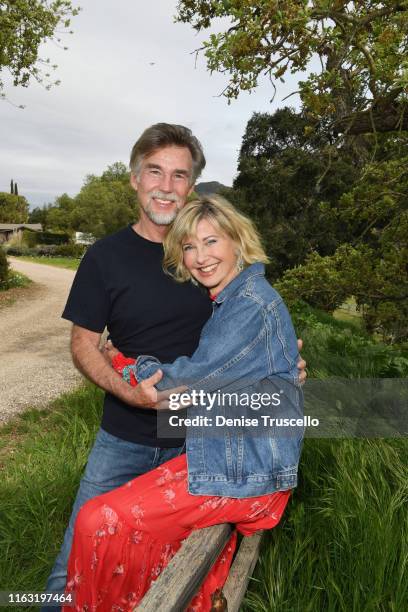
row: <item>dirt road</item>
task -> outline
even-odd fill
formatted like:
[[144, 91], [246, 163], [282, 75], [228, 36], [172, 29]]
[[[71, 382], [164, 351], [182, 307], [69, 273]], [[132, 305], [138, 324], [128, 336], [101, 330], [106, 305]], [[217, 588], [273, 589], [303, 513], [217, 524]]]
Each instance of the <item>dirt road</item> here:
[[61, 319], [61, 315], [75, 272], [70, 270], [10, 258], [13, 269], [26, 275], [38, 284], [36, 290], [30, 296], [0, 310], [0, 337], [1, 341], [0, 362], [0, 424], [9, 420], [12, 416], [28, 407], [42, 406], [62, 393], [75, 387], [81, 379], [71, 361], [69, 347], [70, 323]]

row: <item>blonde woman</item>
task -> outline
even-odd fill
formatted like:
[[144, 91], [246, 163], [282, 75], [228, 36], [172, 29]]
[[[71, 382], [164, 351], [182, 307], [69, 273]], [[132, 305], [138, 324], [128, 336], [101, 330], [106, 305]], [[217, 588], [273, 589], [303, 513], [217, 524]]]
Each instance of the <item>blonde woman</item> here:
[[[183, 386], [190, 395], [191, 406], [188, 410], [186, 453], [137, 478], [118, 489], [87, 502], [78, 515], [69, 565], [67, 590], [75, 592], [77, 609], [90, 608], [132, 610], [192, 530], [222, 523], [235, 523], [238, 531], [246, 535], [277, 526], [292, 490], [297, 485], [297, 470], [303, 434], [302, 419], [302, 397], [298, 377], [298, 354], [296, 336], [287, 310], [280, 296], [265, 279], [264, 268], [267, 259], [253, 223], [222, 198], [213, 196], [191, 202], [181, 210], [166, 238], [164, 266], [177, 282], [193, 281], [208, 290], [213, 300], [213, 314], [203, 329], [198, 348], [191, 357], [180, 357], [171, 364], [164, 364], [149, 355], [129, 360], [113, 348], [108, 352], [113, 366], [132, 384], [137, 384], [160, 369], [164, 375], [157, 388], [163, 390]], [[211, 593], [223, 585], [228, 574], [236, 539], [236, 531], [191, 604], [190, 610], [211, 610]], [[168, 420], [172, 423], [182, 420], [174, 411]], [[290, 429], [281, 426], [285, 420], [291, 423]], [[266, 401], [259, 410], [261, 397]], [[232, 400], [225, 404], [224, 395]]]

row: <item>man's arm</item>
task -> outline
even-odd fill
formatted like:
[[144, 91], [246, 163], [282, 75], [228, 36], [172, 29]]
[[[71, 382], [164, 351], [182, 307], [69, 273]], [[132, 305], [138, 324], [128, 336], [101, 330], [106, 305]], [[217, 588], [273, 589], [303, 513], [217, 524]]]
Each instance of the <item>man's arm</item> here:
[[[306, 382], [307, 375], [306, 368], [307, 363], [306, 362], [300, 355], [297, 363], [297, 367], [299, 371], [299, 380], [302, 385]], [[297, 338], [297, 344], [299, 353], [300, 353], [303, 347], [303, 340], [299, 338], [298, 340]]]
[[158, 372], [142, 382], [136, 387], [132, 387], [126, 382], [121, 377], [106, 361], [99, 349], [101, 334], [73, 324], [71, 338], [71, 351], [74, 364], [83, 375], [104, 390], [114, 395], [129, 405], [145, 408], [155, 408], [157, 403], [163, 399], [154, 386], [162, 377], [162, 373]]

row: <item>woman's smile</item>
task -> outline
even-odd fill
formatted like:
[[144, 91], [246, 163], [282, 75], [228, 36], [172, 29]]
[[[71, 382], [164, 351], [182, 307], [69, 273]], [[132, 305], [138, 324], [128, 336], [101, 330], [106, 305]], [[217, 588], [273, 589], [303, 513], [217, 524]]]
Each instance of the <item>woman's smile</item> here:
[[183, 258], [184, 264], [191, 274], [195, 279], [214, 293], [218, 293], [238, 274], [237, 263], [237, 246], [233, 240], [207, 219], [203, 218], [197, 224], [196, 234], [187, 238], [183, 241]]

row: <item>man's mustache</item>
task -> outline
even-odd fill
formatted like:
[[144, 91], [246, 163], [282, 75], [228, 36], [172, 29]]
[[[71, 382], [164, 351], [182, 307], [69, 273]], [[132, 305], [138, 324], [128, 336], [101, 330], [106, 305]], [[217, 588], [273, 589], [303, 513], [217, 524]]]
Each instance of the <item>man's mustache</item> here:
[[154, 191], [150, 193], [150, 197], [153, 198], [157, 198], [174, 202], [179, 202], [180, 200], [178, 196], [176, 194], [172, 193], [164, 193], [160, 191]]

